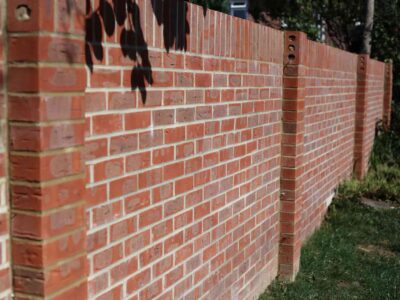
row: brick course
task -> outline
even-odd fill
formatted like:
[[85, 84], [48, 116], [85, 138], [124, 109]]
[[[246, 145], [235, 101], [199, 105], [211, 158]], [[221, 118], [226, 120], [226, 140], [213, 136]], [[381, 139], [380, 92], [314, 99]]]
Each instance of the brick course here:
[[[279, 31], [178, 0], [160, 1], [138, 0], [125, 7], [117, 7], [118, 1], [89, 1], [87, 11], [81, 1], [52, 1], [7, 0], [7, 32], [0, 30], [0, 70], [8, 73], [8, 84], [0, 89], [1, 115], [3, 135], [0, 159], [1, 196], [0, 211], [0, 299], [9, 297], [12, 289], [18, 299], [33, 297], [44, 299], [250, 299], [257, 297], [277, 275], [292, 280], [298, 271], [301, 245], [321, 223], [334, 191], [340, 182], [354, 173], [361, 178], [365, 173], [374, 138], [376, 121], [383, 119], [386, 125], [390, 122], [391, 65], [309, 41], [304, 33]], [[19, 20], [21, 5], [30, 7], [25, 21]], [[8, 209], [13, 213], [12, 226], [8, 226]]]

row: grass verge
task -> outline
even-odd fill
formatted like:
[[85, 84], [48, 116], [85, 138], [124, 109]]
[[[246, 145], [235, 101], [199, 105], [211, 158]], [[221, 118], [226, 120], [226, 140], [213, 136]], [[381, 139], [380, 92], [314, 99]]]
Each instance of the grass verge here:
[[277, 299], [400, 299], [400, 209], [386, 210], [376, 210], [365, 206], [355, 201], [348, 201], [338, 200], [332, 204], [326, 219], [322, 226], [306, 244], [302, 250], [301, 263], [301, 269], [294, 283], [285, 283], [276, 280], [265, 293], [261, 296], [259, 300]]

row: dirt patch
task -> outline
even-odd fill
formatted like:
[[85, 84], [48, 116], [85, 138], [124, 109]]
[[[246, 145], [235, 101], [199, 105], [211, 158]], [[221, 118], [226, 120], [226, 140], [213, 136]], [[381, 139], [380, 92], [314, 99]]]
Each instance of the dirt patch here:
[[353, 281], [339, 280], [338, 282], [338, 286], [340, 287], [347, 288], [351, 286], [359, 287], [360, 285], [361, 284], [357, 281]]
[[392, 251], [387, 249], [383, 246], [377, 245], [359, 245], [358, 248], [358, 250], [364, 253], [373, 254], [377, 254], [383, 257], [396, 257], [396, 253]]
[[363, 197], [360, 200], [362, 204], [377, 209], [393, 209], [400, 208], [400, 205], [397, 203], [388, 201], [374, 200]]

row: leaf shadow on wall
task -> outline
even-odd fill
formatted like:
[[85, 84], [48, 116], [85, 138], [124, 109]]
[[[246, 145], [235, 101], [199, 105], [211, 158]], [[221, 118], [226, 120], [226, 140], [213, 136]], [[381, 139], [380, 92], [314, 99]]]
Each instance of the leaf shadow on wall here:
[[[86, 0], [86, 19], [85, 28], [86, 32], [85, 41], [85, 55], [86, 63], [91, 73], [95, 72], [93, 57], [98, 61], [103, 61], [105, 56], [105, 50], [103, 44], [106, 38], [119, 34], [118, 39], [122, 55], [132, 61], [133, 65], [130, 82], [132, 91], [137, 89], [141, 93], [143, 104], [145, 104], [147, 96], [146, 87], [153, 84], [152, 67], [149, 57], [149, 52], [148, 45], [144, 37], [143, 29], [140, 20], [143, 18], [140, 7], [135, 0], [112, 0], [112, 3], [107, 0], [100, 0], [97, 8], [93, 8], [90, 0]], [[163, 26], [163, 36], [164, 46], [167, 52], [174, 47], [175, 50], [187, 51], [187, 36], [190, 31], [188, 22], [186, 18], [188, 7], [187, 3], [181, 0], [143, 0], [146, 1], [151, 1], [151, 7], [156, 20], [156, 26]]]

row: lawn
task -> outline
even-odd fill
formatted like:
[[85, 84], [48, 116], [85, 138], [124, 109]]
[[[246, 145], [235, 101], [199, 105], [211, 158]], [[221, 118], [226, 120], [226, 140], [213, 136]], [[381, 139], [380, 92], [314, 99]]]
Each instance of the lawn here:
[[400, 209], [384, 210], [377, 210], [365, 206], [355, 201], [336, 200], [331, 207], [325, 222], [322, 226], [305, 245], [302, 251], [301, 268], [295, 282], [291, 283], [274, 282], [271, 286], [260, 298], [261, 300], [274, 299], [400, 299]]

